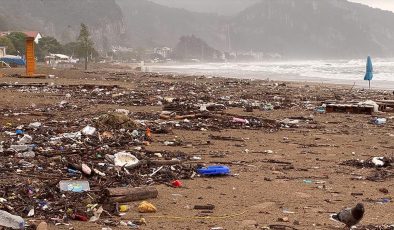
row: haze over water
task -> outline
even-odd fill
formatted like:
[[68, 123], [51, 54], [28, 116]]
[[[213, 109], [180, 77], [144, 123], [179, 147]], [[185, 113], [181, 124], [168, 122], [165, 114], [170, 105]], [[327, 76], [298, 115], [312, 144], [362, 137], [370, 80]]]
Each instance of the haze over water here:
[[[355, 83], [357, 87], [368, 88], [368, 82], [363, 80], [365, 73], [366, 59], [355, 59], [351, 60], [327, 60], [305, 61], [262, 62], [246, 63], [207, 63], [185, 64], [161, 65], [156, 65], [152, 67], [152, 71], [159, 72], [167, 72], [188, 74], [197, 75], [204, 75], [253, 79], [264, 79], [290, 81], [295, 81], [318, 82], [340, 84], [348, 84], [352, 85]], [[374, 78], [371, 84], [372, 88], [387, 89], [394, 90], [394, 59], [373, 59], [374, 71]]]

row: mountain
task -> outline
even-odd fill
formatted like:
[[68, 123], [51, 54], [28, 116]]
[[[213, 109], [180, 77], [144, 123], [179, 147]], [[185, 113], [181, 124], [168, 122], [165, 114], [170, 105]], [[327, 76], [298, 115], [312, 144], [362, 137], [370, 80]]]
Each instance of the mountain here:
[[363, 57], [369, 54], [379, 56], [394, 56], [394, 13], [372, 8], [367, 6], [342, 0], [263, 0], [250, 7], [231, 19], [231, 41], [235, 50], [250, 50], [279, 53], [286, 57], [294, 58], [301, 57], [308, 58], [331, 57]]
[[122, 10], [125, 20], [128, 36], [128, 40], [126, 44], [134, 47], [175, 46], [181, 36], [194, 34], [199, 37], [203, 37], [209, 44], [214, 46], [219, 45], [224, 38], [221, 29], [225, 22], [225, 18], [214, 14], [202, 13], [197, 13], [185, 10], [163, 6], [146, 0], [115, 0]]
[[260, 0], [149, 0], [161, 5], [170, 7], [175, 8], [179, 8], [184, 9], [195, 12], [208, 13], [216, 13], [220, 15], [234, 15], [245, 9], [251, 5], [259, 1]]
[[96, 44], [96, 48], [100, 49], [107, 44], [119, 43], [125, 30], [122, 13], [119, 7], [114, 0], [0, 0], [0, 31], [13, 30], [39, 31], [46, 36], [53, 36], [63, 42], [67, 42], [74, 41], [79, 33], [81, 23], [85, 23], [89, 28], [93, 38]]
[[[376, 56], [394, 56], [394, 50], [394, 17], [394, 13], [372, 8], [364, 5], [343, 0], [261, 0], [232, 16], [221, 16], [216, 14], [198, 13], [161, 5], [145, 0], [116, 0], [123, 12], [127, 28], [130, 45], [147, 47], [164, 45], [174, 47], [180, 36], [193, 34], [202, 39], [215, 48], [221, 50], [241, 52], [251, 51], [266, 53], [274, 53], [286, 58], [347, 58], [365, 56], [369, 54]], [[180, 4], [178, 0], [165, 0], [151, 0], [172, 6]], [[192, 0], [182, 0], [186, 6]], [[209, 2], [201, 0], [202, 5]], [[217, 3], [222, 0], [210, 1]]]
[[[162, 46], [176, 47], [180, 37], [193, 35], [199, 38], [215, 49], [243, 53], [252, 51], [267, 54], [272, 54], [286, 58], [344, 58], [363, 57], [369, 55], [385, 57], [394, 55], [394, 13], [343, 0], [197, 0], [58, 0], [0, 0], [0, 30], [37, 30], [48, 36], [54, 36], [62, 42], [73, 41], [78, 34], [81, 22], [87, 24], [91, 31], [98, 50], [111, 45], [120, 45], [138, 48], [150, 48]], [[203, 13], [172, 7], [181, 7], [198, 11], [210, 12], [214, 11], [219, 12], [218, 8], [222, 8], [224, 16], [217, 13]], [[154, 2], [165, 4], [161, 5]]]
[[182, 36], [177, 44], [174, 49], [173, 54], [174, 58], [178, 60], [188, 60], [197, 59], [203, 61], [215, 61], [222, 60], [222, 53], [209, 46], [206, 42], [199, 38], [193, 35], [189, 36]]

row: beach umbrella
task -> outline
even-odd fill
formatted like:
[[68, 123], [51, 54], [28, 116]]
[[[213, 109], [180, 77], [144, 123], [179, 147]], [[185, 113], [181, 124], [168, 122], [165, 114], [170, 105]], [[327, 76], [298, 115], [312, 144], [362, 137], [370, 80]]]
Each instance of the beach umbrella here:
[[373, 69], [372, 62], [370, 56], [368, 56], [367, 60], [366, 69], [366, 73], [364, 79], [364, 80], [368, 80], [369, 82], [369, 89], [370, 87], [370, 83], [373, 78]]

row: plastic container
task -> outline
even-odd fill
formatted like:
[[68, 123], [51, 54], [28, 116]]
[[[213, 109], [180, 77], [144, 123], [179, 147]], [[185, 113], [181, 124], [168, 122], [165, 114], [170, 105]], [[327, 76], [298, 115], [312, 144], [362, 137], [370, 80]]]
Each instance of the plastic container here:
[[230, 168], [226, 166], [207, 166], [209, 167], [201, 168], [197, 169], [197, 173], [201, 175], [210, 176], [224, 175], [228, 175], [230, 172]]
[[14, 229], [24, 229], [25, 225], [25, 223], [22, 217], [14, 215], [11, 214], [3, 210], [0, 210], [0, 226], [2, 226]]
[[18, 152], [28, 151], [32, 151], [34, 149], [35, 145], [11, 145], [10, 148], [13, 149]]
[[63, 191], [77, 192], [81, 192], [90, 191], [90, 186], [88, 181], [60, 181], [59, 184], [60, 190]]
[[183, 185], [181, 181], [179, 180], [175, 180], [171, 182], [172, 186], [175, 187], [182, 187]]
[[34, 158], [35, 156], [35, 152], [33, 151], [28, 151], [24, 152], [18, 152], [15, 156], [19, 158]]
[[387, 120], [386, 118], [377, 118], [373, 120], [373, 123], [376, 125], [381, 125], [386, 124]]
[[81, 133], [84, 135], [90, 136], [94, 134], [96, 132], [96, 128], [88, 125], [89, 126], [87, 126], [81, 130]]
[[132, 167], [140, 162], [139, 161], [134, 155], [133, 155], [127, 152], [123, 151], [124, 152], [119, 152], [115, 154], [114, 155], [114, 162], [115, 166], [118, 166], [127, 168]]
[[318, 113], [326, 113], [326, 107], [320, 106], [318, 107], [314, 110]]
[[19, 129], [18, 129], [14, 132], [18, 135], [23, 135], [24, 134], [23, 130]]

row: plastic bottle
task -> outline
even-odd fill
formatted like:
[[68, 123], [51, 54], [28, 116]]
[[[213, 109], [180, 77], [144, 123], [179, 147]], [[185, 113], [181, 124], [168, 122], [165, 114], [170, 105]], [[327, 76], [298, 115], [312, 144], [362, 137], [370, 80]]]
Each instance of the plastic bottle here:
[[13, 149], [18, 152], [29, 151], [30, 149], [30, 151], [34, 149], [34, 145], [30, 145], [22, 144], [20, 145], [11, 145], [10, 148]]
[[14, 215], [11, 214], [3, 210], [0, 210], [0, 226], [8, 227], [14, 229], [24, 229], [25, 223], [22, 217]]
[[90, 186], [88, 181], [60, 181], [59, 184], [60, 190], [63, 191], [77, 192], [81, 192], [90, 191]]
[[28, 151], [26, 152], [18, 152], [16, 155], [16, 157], [21, 158], [34, 158], [35, 156], [35, 152], [33, 151]]

